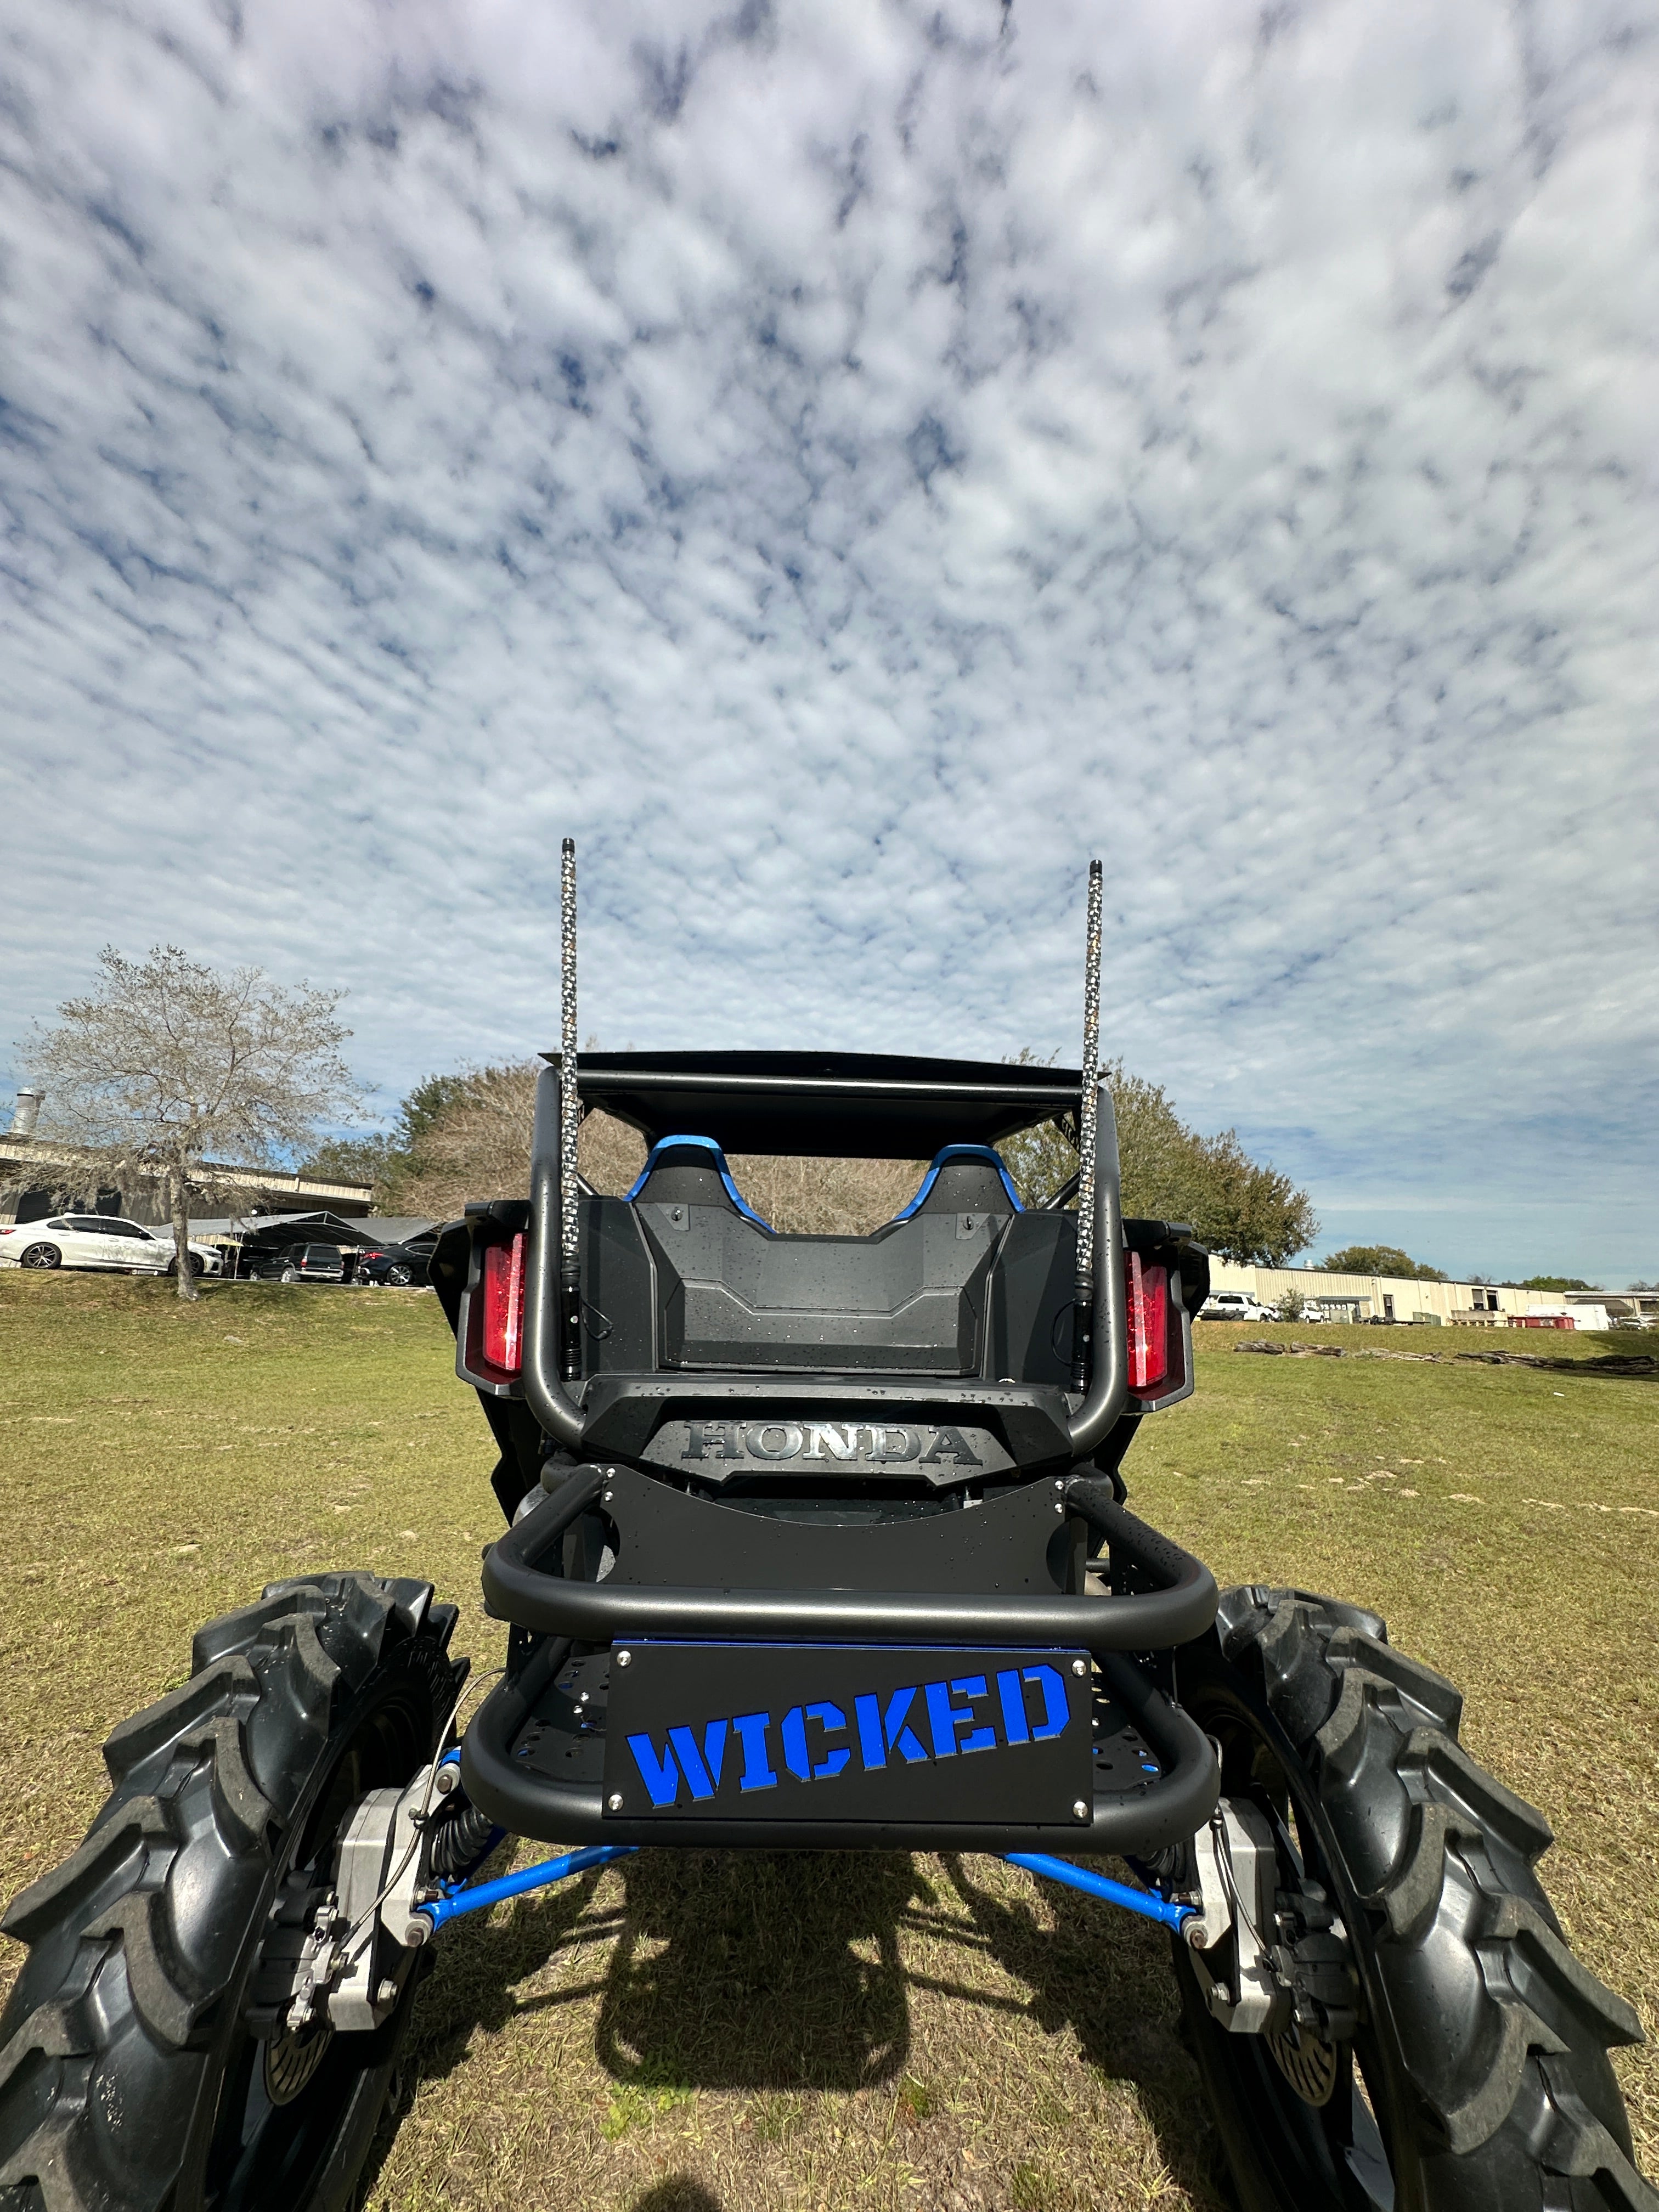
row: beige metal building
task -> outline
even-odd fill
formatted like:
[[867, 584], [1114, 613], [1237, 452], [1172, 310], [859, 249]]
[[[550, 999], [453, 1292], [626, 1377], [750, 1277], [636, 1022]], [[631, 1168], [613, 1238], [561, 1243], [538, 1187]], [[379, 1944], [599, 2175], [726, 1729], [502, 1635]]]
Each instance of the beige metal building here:
[[[0, 1136], [0, 1224], [31, 1221], [75, 1206], [130, 1218], [148, 1226], [165, 1226], [169, 1219], [165, 1189], [154, 1177], [135, 1177], [130, 1188], [105, 1188], [89, 1155], [15, 1132]], [[340, 1184], [258, 1170], [214, 1169], [213, 1187], [221, 1203], [228, 1196], [246, 1215], [323, 1211], [349, 1219], [369, 1214], [373, 1193], [370, 1186]], [[192, 1200], [192, 1215], [203, 1210], [200, 1199]]]
[[1274, 1307], [1291, 1291], [1331, 1320], [1387, 1320], [1480, 1327], [1506, 1327], [1528, 1319], [1571, 1318], [1581, 1328], [1606, 1328], [1610, 1323], [1633, 1321], [1650, 1326], [1659, 1325], [1659, 1293], [1545, 1291], [1477, 1284], [1352, 1275], [1316, 1268], [1271, 1268], [1242, 1265], [1218, 1259], [1212, 1261], [1212, 1289], [1252, 1292], [1264, 1307]]

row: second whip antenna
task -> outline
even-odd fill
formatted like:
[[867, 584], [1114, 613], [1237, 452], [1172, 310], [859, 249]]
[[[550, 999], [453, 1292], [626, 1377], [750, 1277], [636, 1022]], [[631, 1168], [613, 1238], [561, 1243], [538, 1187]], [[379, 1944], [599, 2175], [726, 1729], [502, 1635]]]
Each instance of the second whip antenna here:
[[1094, 1247], [1098, 1099], [1099, 1017], [1102, 939], [1102, 862], [1097, 858], [1090, 861], [1087, 900], [1083, 1064], [1079, 1118], [1079, 1175], [1072, 1386], [1078, 1394], [1087, 1389], [1091, 1368], [1096, 1255]]
[[576, 1380], [580, 1373], [580, 1298], [578, 1206], [578, 1139], [580, 1111], [577, 1082], [577, 974], [575, 850], [573, 838], [564, 838], [562, 849], [561, 912], [560, 1194], [560, 1301], [562, 1378]]

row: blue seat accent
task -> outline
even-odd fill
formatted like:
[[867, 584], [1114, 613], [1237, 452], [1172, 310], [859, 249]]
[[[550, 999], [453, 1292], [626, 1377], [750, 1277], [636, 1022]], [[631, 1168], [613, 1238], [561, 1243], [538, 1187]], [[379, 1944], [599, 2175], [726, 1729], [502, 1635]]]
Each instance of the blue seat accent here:
[[1016, 1214], [1024, 1211], [1000, 1153], [992, 1146], [973, 1144], [953, 1144], [943, 1147], [933, 1160], [918, 1190], [904, 1208], [893, 1218], [895, 1223], [906, 1221], [921, 1208], [930, 1194], [942, 1169], [957, 1160], [971, 1160], [990, 1164], [994, 1168]]
[[770, 1234], [775, 1233], [769, 1224], [748, 1205], [732, 1178], [722, 1148], [716, 1140], [697, 1134], [674, 1134], [663, 1137], [653, 1146], [640, 1176], [624, 1196], [627, 1202], [632, 1202], [641, 1194], [661, 1155], [674, 1148], [694, 1147], [708, 1152], [729, 1198], [742, 1216]]

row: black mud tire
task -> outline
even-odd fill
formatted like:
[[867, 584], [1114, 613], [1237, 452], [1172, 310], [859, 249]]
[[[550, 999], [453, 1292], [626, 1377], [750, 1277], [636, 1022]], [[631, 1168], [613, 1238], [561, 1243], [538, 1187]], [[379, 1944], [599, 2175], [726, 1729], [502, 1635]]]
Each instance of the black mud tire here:
[[61, 1249], [48, 1241], [27, 1247], [21, 1255], [19, 1264], [23, 1267], [44, 1270], [58, 1269], [62, 1264]]
[[294, 2088], [248, 2030], [246, 1989], [278, 1889], [327, 1861], [348, 1808], [368, 1789], [406, 1782], [432, 1755], [466, 1669], [446, 1656], [456, 1610], [432, 1604], [429, 1584], [340, 1572], [270, 1586], [258, 1602], [212, 1622], [195, 1638], [191, 1680], [117, 1729], [104, 1749], [113, 1791], [77, 1851], [14, 1899], [0, 1926], [30, 1948], [0, 2023], [0, 2209], [15, 2212], [345, 2212], [386, 2102], [417, 1977], [383, 2027], [372, 2034], [340, 2034], [300, 2058], [298, 2094], [273, 2106], [268, 2092]]
[[1301, 1591], [1246, 1586], [1223, 1594], [1214, 1638], [1181, 1654], [1181, 1701], [1221, 1746], [1224, 1794], [1252, 1798], [1279, 1822], [1282, 1864], [1322, 1886], [1348, 1934], [1359, 1996], [1358, 2028], [1309, 2053], [1336, 2076], [1323, 2108], [1299, 2097], [1264, 2037], [1229, 2034], [1209, 2014], [1184, 1945], [1174, 1943], [1186, 2030], [1211, 2100], [1243, 2212], [1659, 2212], [1659, 2197], [1634, 2169], [1628, 2122], [1607, 2049], [1643, 2040], [1635, 2012], [1575, 1960], [1533, 1867], [1553, 1838], [1544, 1817], [1474, 1763], [1456, 1741], [1462, 1701], [1453, 1684], [1394, 1650], [1376, 1615]]

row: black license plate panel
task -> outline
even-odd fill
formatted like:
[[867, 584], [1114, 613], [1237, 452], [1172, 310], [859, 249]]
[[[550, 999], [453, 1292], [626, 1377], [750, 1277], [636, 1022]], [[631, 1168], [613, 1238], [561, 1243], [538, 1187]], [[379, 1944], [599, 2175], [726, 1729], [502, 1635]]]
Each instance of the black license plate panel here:
[[605, 1811], [617, 1819], [895, 1821], [1077, 1826], [1079, 1803], [1091, 1806], [1091, 1667], [1085, 1652], [1057, 1650], [732, 1644], [618, 1640], [611, 1663], [604, 1778]]

